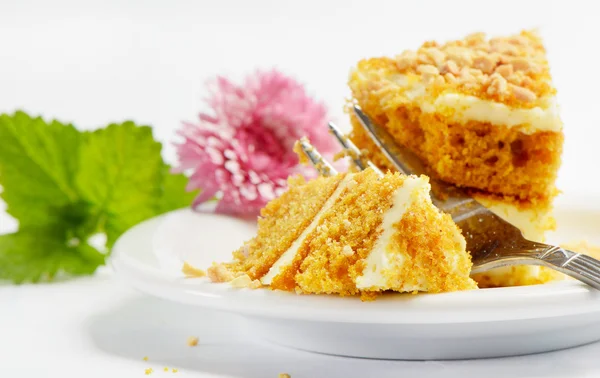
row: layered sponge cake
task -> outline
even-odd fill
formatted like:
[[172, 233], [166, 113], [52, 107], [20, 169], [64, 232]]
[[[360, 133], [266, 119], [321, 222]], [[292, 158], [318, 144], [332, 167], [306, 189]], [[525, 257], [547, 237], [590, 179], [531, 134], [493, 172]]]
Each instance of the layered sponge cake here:
[[375, 293], [391, 290], [401, 292], [442, 292], [477, 288], [476, 284], [469, 276], [471, 265], [470, 256], [465, 250], [465, 241], [459, 229], [448, 215], [441, 213], [431, 202], [429, 195], [430, 186], [427, 177], [405, 176], [398, 173], [388, 173], [382, 178], [370, 169], [361, 172], [322, 177], [306, 182], [300, 179], [291, 180], [288, 192], [268, 204], [261, 214], [258, 234], [234, 253], [234, 262], [214, 265], [208, 272], [209, 277], [216, 282], [242, 279], [248, 282], [259, 282], [272, 288], [300, 293], [355, 295], [361, 293], [364, 299]]
[[[543, 241], [544, 232], [555, 225], [551, 216], [552, 201], [557, 192], [554, 184], [560, 163], [563, 142], [562, 123], [559, 116], [544, 47], [539, 36], [535, 32], [524, 31], [517, 35], [490, 39], [479, 33], [443, 44], [428, 41], [415, 51], [406, 51], [394, 58], [374, 58], [361, 61], [351, 73], [349, 83], [354, 99], [374, 121], [385, 128], [400, 143], [416, 154], [427, 166], [431, 174], [445, 181], [468, 189], [473, 196], [500, 216], [519, 227], [530, 240]], [[542, 282], [553, 277], [537, 267], [515, 267], [477, 277], [482, 285], [496, 286]], [[394, 169], [370, 140], [356, 119], [352, 119], [353, 127], [351, 138], [380, 167]]]

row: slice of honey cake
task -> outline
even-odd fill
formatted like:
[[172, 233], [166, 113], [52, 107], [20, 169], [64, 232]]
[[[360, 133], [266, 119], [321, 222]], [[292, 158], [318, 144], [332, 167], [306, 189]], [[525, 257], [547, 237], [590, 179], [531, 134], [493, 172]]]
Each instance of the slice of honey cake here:
[[[442, 44], [427, 42], [416, 51], [406, 51], [394, 58], [374, 58], [361, 61], [350, 75], [349, 83], [354, 99], [373, 120], [387, 129], [397, 141], [419, 156], [433, 174], [447, 182], [469, 189], [470, 193], [486, 206], [521, 229], [527, 238], [542, 242], [545, 231], [553, 227], [552, 201], [557, 192], [554, 184], [560, 163], [563, 142], [562, 123], [559, 116], [544, 47], [539, 36], [535, 32], [524, 31], [514, 36], [488, 39], [481, 33], [471, 35], [463, 39]], [[350, 137], [378, 166], [393, 169], [365, 133], [356, 119], [352, 118], [353, 130]], [[538, 283], [551, 277], [537, 267], [517, 267], [503, 270], [530, 276], [506, 284], [517, 282]], [[503, 286], [502, 278], [485, 281]]]
[[[235, 262], [226, 266], [234, 271], [229, 278], [245, 274], [274, 289], [307, 293], [352, 295], [361, 294], [367, 297], [372, 293], [390, 290], [402, 292], [442, 292], [477, 288], [476, 284], [469, 276], [471, 265], [470, 256], [465, 250], [465, 241], [460, 231], [451, 218], [434, 207], [429, 196], [430, 185], [427, 177], [405, 176], [398, 173], [389, 173], [381, 178], [370, 169], [362, 172], [337, 175], [339, 184], [312, 220], [276, 261], [269, 259], [271, 265], [267, 272], [264, 254], [272, 255], [269, 251], [251, 247], [248, 254], [234, 253]], [[264, 229], [265, 225], [274, 225], [275, 221], [261, 223], [257, 237], [245, 246], [257, 246], [256, 240], [270, 235], [271, 240], [280, 240], [279, 228]], [[268, 206], [281, 207], [286, 200], [282, 197], [273, 201]], [[303, 206], [301, 202], [285, 203], [288, 208]], [[282, 220], [280, 226], [286, 229], [293, 227]], [[319, 178], [312, 182], [319, 183], [327, 179]], [[272, 244], [263, 240], [260, 244]], [[260, 269], [254, 268], [258, 262]]]

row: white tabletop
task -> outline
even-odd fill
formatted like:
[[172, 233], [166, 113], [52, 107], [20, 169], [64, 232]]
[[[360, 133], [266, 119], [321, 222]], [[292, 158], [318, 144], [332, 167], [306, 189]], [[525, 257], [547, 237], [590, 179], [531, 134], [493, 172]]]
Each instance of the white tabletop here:
[[[449, 2], [309, 1], [297, 2], [267, 1], [124, 1], [100, 0], [95, 2], [24, 0], [0, 3], [0, 112], [21, 109], [75, 123], [81, 128], [92, 128], [114, 121], [129, 119], [152, 125], [159, 140], [169, 143], [182, 120], [192, 120], [201, 108], [202, 81], [218, 73], [238, 78], [256, 68], [277, 67], [306, 83], [310, 92], [330, 105], [332, 119], [347, 125], [342, 110], [348, 69], [361, 57], [395, 54], [429, 39], [443, 40], [482, 30], [492, 34], [512, 33], [522, 28], [539, 27], [546, 43], [565, 124], [566, 144], [558, 185], [569, 195], [600, 193], [600, 175], [581, 175], [597, 171], [600, 118], [597, 90], [600, 80], [597, 70], [600, 54], [597, 44], [600, 28], [593, 2], [453, 1]], [[162, 301], [133, 292], [106, 268], [93, 277], [42, 285], [0, 286], [0, 377], [143, 377], [145, 368], [154, 367], [154, 376], [162, 376], [164, 367], [177, 368], [181, 377], [275, 377], [282, 372], [297, 377], [431, 376], [590, 377], [600, 375], [600, 344], [540, 355], [490, 360], [443, 362], [401, 362], [352, 359], [319, 355], [263, 344], [247, 337], [242, 323], [235, 317]], [[6, 216], [0, 203], [0, 233], [14, 230], [16, 224]], [[191, 348], [186, 345], [187, 336], [199, 336], [199, 346]], [[173, 161], [173, 149], [166, 143], [165, 157]]]

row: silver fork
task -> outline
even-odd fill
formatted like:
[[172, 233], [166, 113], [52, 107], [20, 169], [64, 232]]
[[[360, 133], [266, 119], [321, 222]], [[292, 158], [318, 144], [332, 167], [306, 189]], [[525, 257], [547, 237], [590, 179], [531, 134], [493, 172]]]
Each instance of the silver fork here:
[[[461, 229], [467, 242], [467, 250], [471, 252], [473, 264], [472, 274], [479, 273], [503, 266], [526, 265], [539, 265], [551, 268], [581, 281], [600, 290], [600, 261], [585, 255], [573, 252], [559, 247], [531, 241], [524, 238], [520, 230], [502, 219], [480, 204], [461, 189], [430, 177], [432, 188], [432, 200], [437, 207], [449, 214]], [[385, 129], [373, 123], [370, 119], [359, 107], [355, 105], [354, 112], [361, 125], [390, 162], [397, 170], [405, 174], [427, 174], [427, 170], [418, 158], [408, 150], [399, 146]], [[373, 165], [360, 152], [334, 125], [330, 124], [330, 129], [343, 148], [350, 151], [354, 164], [356, 159], [369, 166]], [[308, 151], [304, 148], [307, 143], [306, 139], [302, 145], [304, 151], [315, 167], [319, 167], [324, 160], [313, 147]], [[332, 169], [329, 174], [336, 173]], [[360, 169], [366, 168], [356, 165]]]

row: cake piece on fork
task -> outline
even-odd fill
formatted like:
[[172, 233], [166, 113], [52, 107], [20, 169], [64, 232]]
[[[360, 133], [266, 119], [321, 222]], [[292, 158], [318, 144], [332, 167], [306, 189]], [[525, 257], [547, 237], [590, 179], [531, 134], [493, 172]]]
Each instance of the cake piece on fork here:
[[[545, 231], [553, 227], [552, 201], [557, 193], [554, 183], [560, 165], [563, 140], [562, 123], [559, 117], [545, 50], [539, 37], [535, 32], [524, 31], [514, 36], [488, 39], [481, 33], [471, 35], [463, 39], [442, 44], [427, 42], [416, 51], [406, 51], [394, 58], [374, 58], [361, 61], [350, 75], [349, 84], [355, 101], [372, 120], [382, 126], [401, 144], [419, 156], [435, 177], [464, 188], [484, 205], [522, 230], [526, 238], [543, 242]], [[539, 283], [555, 278], [557, 274], [531, 266], [506, 268], [475, 277], [483, 287]], [[367, 136], [357, 120], [353, 118], [352, 140], [381, 168], [393, 168]]]
[[307, 294], [361, 295], [364, 300], [384, 291], [411, 292], [442, 292], [475, 289], [477, 285], [469, 276], [472, 265], [469, 254], [465, 251], [466, 242], [459, 229], [449, 215], [441, 213], [432, 203], [429, 195], [430, 187], [427, 177], [407, 176], [396, 173], [381, 174], [371, 168], [357, 173], [342, 173], [307, 181], [293, 179], [287, 192], [267, 205], [261, 216], [257, 235], [234, 253], [233, 262], [215, 265], [207, 272], [212, 281], [230, 281], [244, 277], [247, 282], [258, 280], [264, 285], [276, 289]]

